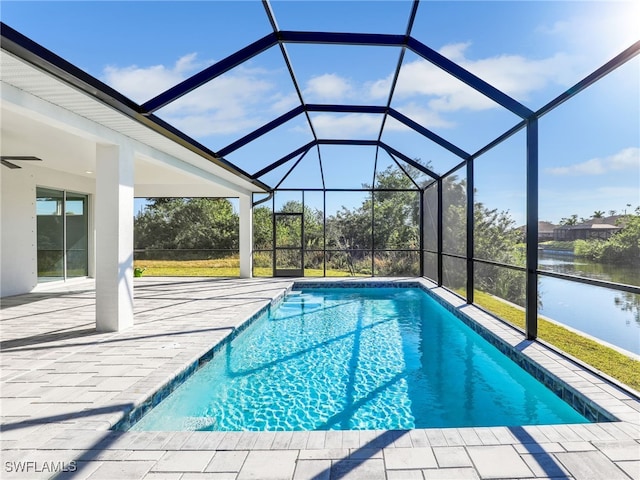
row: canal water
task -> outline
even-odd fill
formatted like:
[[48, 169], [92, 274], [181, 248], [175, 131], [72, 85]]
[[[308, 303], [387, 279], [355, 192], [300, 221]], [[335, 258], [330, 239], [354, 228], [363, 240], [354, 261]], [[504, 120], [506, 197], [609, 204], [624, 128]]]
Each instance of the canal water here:
[[[539, 313], [561, 323], [635, 354], [640, 354], [640, 295], [539, 275], [539, 289], [542, 305]], [[640, 286], [640, 269], [627, 265], [611, 265], [592, 262], [569, 254], [540, 252], [539, 257], [539, 269], [632, 285]]]

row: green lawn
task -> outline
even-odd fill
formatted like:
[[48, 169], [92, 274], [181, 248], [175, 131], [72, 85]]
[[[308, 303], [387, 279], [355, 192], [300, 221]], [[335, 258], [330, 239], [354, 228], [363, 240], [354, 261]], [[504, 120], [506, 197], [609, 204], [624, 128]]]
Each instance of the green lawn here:
[[134, 260], [134, 267], [145, 268], [144, 276], [186, 276], [221, 277], [235, 277], [239, 276], [239, 259], [235, 258], [225, 258], [221, 259], [199, 260]]
[[[538, 334], [539, 338], [555, 346], [572, 356], [590, 365], [636, 390], [640, 390], [640, 361], [635, 360], [595, 341], [580, 335], [549, 321], [538, 317]], [[525, 328], [525, 320], [524, 311], [500, 300], [494, 296], [476, 290], [474, 294], [475, 303], [512, 324], [523, 329]]]
[[[134, 267], [145, 268], [143, 276], [178, 276], [191, 277], [195, 276], [206, 277], [238, 277], [240, 273], [239, 262], [239, 258], [225, 258], [221, 259], [197, 260], [134, 260]], [[259, 277], [269, 277], [273, 275], [272, 267], [258, 267], [254, 266], [253, 275]], [[346, 277], [350, 276], [349, 272], [339, 270], [327, 269], [326, 274], [327, 277]], [[305, 271], [305, 276], [312, 277], [321, 277], [325, 275], [323, 269], [307, 269]], [[360, 275], [356, 274], [356, 276], [369, 276], [367, 275]]]

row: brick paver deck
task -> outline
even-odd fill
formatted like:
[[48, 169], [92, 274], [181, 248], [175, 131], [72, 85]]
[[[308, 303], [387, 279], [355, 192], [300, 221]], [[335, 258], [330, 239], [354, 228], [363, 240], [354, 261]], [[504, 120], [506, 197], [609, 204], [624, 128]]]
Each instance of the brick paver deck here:
[[131, 406], [141, 402], [291, 285], [291, 280], [261, 279], [142, 278], [135, 281], [135, 326], [121, 333], [96, 333], [95, 328], [95, 298], [92, 283], [72, 285], [62, 290], [2, 298], [0, 374], [1, 441], [2, 459], [0, 478], [56, 478], [189, 480], [194, 479], [472, 479], [527, 478], [640, 479], [640, 403], [637, 398], [537, 343], [526, 344], [518, 333], [439, 288], [433, 289], [514, 345], [524, 345], [523, 351], [622, 420], [614, 423], [519, 427], [424, 429], [405, 431], [219, 432], [115, 432], [109, 430]]

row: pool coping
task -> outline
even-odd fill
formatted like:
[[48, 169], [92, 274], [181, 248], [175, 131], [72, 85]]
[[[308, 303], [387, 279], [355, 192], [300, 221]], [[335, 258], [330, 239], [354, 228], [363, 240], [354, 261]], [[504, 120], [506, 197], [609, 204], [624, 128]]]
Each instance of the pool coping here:
[[[626, 421], [639, 424], [640, 413], [622, 401], [621, 397], [627, 397], [640, 403], [638, 394], [611, 380], [607, 377], [557, 350], [537, 341], [526, 340], [521, 331], [478, 307], [466, 303], [462, 298], [424, 278], [411, 278], [391, 280], [387, 278], [355, 278], [341, 279], [329, 278], [313, 279], [297, 278], [281, 292], [243, 321], [225, 337], [183, 368], [149, 396], [134, 404], [111, 426], [110, 431], [126, 432], [146, 414], [181, 385], [202, 366], [208, 362], [231, 341], [258, 319], [280, 304], [287, 294], [295, 290], [306, 288], [419, 288], [519, 366], [548, 388], [556, 395], [593, 424]], [[594, 385], [599, 385], [598, 390], [594, 391]]]

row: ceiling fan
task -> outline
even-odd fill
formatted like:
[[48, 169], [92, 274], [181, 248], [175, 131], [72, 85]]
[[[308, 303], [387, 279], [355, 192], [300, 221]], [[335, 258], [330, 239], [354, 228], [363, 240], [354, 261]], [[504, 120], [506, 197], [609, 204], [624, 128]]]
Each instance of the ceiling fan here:
[[5, 166], [11, 169], [18, 169], [23, 168], [13, 163], [11, 162], [20, 161], [43, 161], [39, 158], [34, 156], [0, 156], [0, 163]]

